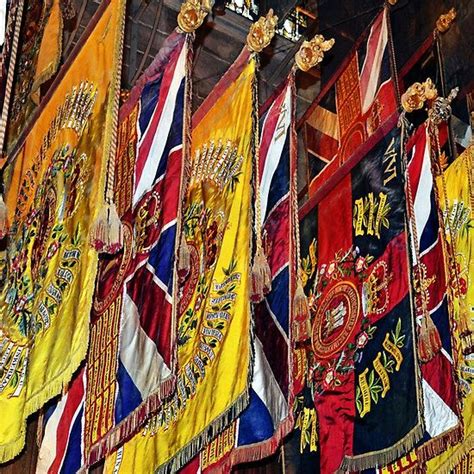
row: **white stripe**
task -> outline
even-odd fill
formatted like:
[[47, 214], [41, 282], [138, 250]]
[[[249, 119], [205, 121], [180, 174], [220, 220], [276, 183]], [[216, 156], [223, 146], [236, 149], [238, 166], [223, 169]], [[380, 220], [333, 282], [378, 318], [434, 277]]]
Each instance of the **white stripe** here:
[[45, 427], [44, 435], [39, 452], [36, 470], [36, 474], [41, 474], [46, 473], [53, 463], [56, 457], [56, 450], [57, 430], [67, 402], [68, 397], [68, 393], [65, 394], [58, 403], [53, 413], [48, 420]]
[[[370, 74], [370, 78], [367, 87], [365, 97], [362, 98], [362, 113], [365, 114], [372, 105], [378, 90], [378, 84], [380, 77], [380, 71], [383, 58], [388, 39], [388, 31], [386, 21], [386, 11], [384, 11], [382, 21], [381, 30], [376, 49], [374, 52], [366, 50], [366, 62], [370, 54], [374, 54], [375, 56]], [[364, 63], [362, 70], [364, 72], [366, 64]]]
[[431, 437], [435, 437], [448, 430], [455, 427], [459, 421], [455, 413], [451, 409], [432, 388], [425, 380], [422, 381], [423, 391], [424, 407], [425, 429]]
[[[133, 203], [132, 208], [134, 210], [140, 202], [143, 196], [147, 194], [148, 193], [163, 180], [166, 174], [166, 169], [163, 174], [156, 178], [156, 180], [152, 181], [149, 187], [142, 192], [141, 196], [137, 198], [137, 201]], [[170, 150], [169, 155], [170, 155], [174, 152], [180, 149], [182, 149], [182, 144], [180, 144]]]
[[[291, 88], [288, 86], [283, 104], [286, 111], [285, 115], [279, 114], [279, 118], [277, 124], [272, 140], [269, 146], [262, 175], [260, 186], [261, 214], [261, 225], [263, 225], [264, 219], [266, 213], [270, 188], [273, 177], [280, 161], [286, 138], [291, 122], [291, 107], [292, 103], [291, 98]], [[285, 133], [281, 133], [284, 129]], [[283, 126], [283, 129], [278, 128]]]
[[279, 331], [282, 335], [284, 338], [286, 343], [289, 344], [289, 339], [286, 333], [282, 327], [281, 326], [277, 318], [273, 312], [272, 311], [269, 304], [268, 303], [267, 299], [265, 299], [265, 303], [267, 307], [267, 309]]
[[148, 189], [154, 181], [155, 175], [161, 161], [173, 120], [177, 97], [180, 86], [185, 77], [186, 61], [186, 54], [187, 56], [186, 46], [184, 45], [179, 56], [168, 94], [165, 101], [160, 119], [150, 150], [149, 155], [146, 160], [139, 182], [137, 183], [133, 198], [133, 206], [140, 199], [146, 189]]
[[267, 216], [267, 220], [271, 215], [278, 207], [279, 205], [287, 199], [289, 198], [289, 192], [280, 198], [280, 199], [269, 212]]
[[168, 293], [168, 289], [166, 284], [159, 279], [155, 273], [154, 267], [147, 262], [146, 267], [150, 272], [153, 276], [153, 280], [156, 285], [165, 293], [165, 298], [171, 305], [173, 302], [172, 296]]
[[121, 361], [137, 388], [140, 392], [143, 399], [147, 398], [150, 394], [157, 391], [160, 386], [161, 380], [169, 376], [171, 372], [164, 362], [163, 357], [158, 353], [155, 343], [147, 336], [140, 323], [138, 309], [128, 294], [124, 290], [123, 297], [121, 324], [120, 357]]
[[262, 345], [259, 339], [255, 337], [255, 349], [254, 370], [252, 382], [252, 388], [268, 410], [271, 416], [275, 427], [285, 418], [288, 416], [288, 406], [284, 396], [275, 378], [272, 370], [265, 356]]
[[[431, 211], [431, 191], [433, 187], [433, 178], [431, 173], [430, 156], [430, 147], [429, 138], [427, 135], [426, 140], [426, 144], [423, 155], [423, 162], [417, 189], [411, 191], [415, 192], [414, 201], [415, 223], [419, 240], [428, 221]], [[416, 254], [414, 249], [412, 246], [412, 254], [413, 262], [415, 265]], [[420, 242], [415, 242], [419, 250]], [[416, 152], [416, 145], [413, 151], [413, 157]], [[412, 245], [415, 244], [412, 238]]]

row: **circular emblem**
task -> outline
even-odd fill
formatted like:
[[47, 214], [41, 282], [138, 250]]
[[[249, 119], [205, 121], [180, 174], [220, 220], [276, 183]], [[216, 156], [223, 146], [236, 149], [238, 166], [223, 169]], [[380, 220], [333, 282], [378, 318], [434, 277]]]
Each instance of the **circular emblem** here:
[[316, 313], [312, 329], [312, 344], [315, 355], [322, 359], [327, 359], [339, 352], [344, 348], [353, 333], [359, 319], [361, 310], [360, 299], [358, 292], [354, 284], [348, 281], [342, 281], [333, 286], [323, 297]]
[[123, 233], [124, 239], [123, 252], [112, 257], [105, 257], [100, 262], [94, 301], [94, 311], [98, 314], [103, 313], [118, 296], [122, 289], [124, 280], [127, 274], [132, 255], [132, 231], [129, 223], [123, 222]]

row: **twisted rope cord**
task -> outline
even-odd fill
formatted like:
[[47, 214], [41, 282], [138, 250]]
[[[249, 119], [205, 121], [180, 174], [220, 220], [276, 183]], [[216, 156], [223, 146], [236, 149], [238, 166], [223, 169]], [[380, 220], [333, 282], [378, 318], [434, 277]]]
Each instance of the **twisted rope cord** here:
[[403, 164], [405, 168], [406, 179], [407, 199], [410, 225], [414, 244], [415, 260], [415, 273], [418, 280], [418, 286], [417, 291], [421, 297], [422, 311], [424, 323], [429, 316], [428, 305], [428, 297], [426, 289], [423, 283], [424, 278], [421, 266], [421, 258], [419, 248], [419, 240], [417, 227], [416, 223], [414, 203], [410, 177], [408, 171], [408, 162], [405, 145], [406, 130], [404, 117], [403, 115], [401, 122], [401, 143]]
[[19, 39], [24, 8], [24, 0], [20, 0], [17, 5], [15, 14], [16, 16], [11, 50], [10, 53], [10, 60], [8, 66], [6, 85], [2, 111], [0, 119], [0, 153], [3, 152], [6, 130], [9, 112], [10, 102], [15, 72], [16, 59], [18, 51]]

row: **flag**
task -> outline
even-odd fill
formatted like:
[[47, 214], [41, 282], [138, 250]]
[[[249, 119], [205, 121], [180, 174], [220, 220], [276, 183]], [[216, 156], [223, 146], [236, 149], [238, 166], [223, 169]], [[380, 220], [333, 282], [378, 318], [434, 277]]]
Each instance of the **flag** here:
[[204, 473], [208, 468], [227, 472], [233, 465], [262, 459], [274, 453], [280, 442], [292, 429], [293, 419], [290, 409], [293, 397], [291, 380], [292, 362], [290, 329], [294, 264], [291, 249], [293, 242], [291, 221], [294, 215], [294, 203], [289, 194], [294, 191], [291, 176], [295, 169], [296, 161], [292, 149], [293, 103], [291, 78], [275, 99], [261, 120], [262, 125], [260, 143], [260, 193], [263, 233], [265, 237], [267, 255], [272, 275], [272, 289], [263, 302], [254, 308], [254, 321], [255, 331], [253, 373], [249, 405], [232, 425], [204, 448], [201, 454], [201, 468]]
[[[330, 174], [353, 154], [397, 109], [395, 86], [391, 75], [388, 19], [388, 12], [386, 8], [377, 16], [366, 32], [359, 38], [353, 51], [331, 80], [324, 87], [305, 115], [304, 122], [304, 133], [310, 172], [310, 182], [327, 167], [326, 176]], [[315, 187], [310, 183], [310, 194], [314, 193]], [[328, 167], [331, 162], [333, 166]]]
[[54, 90], [35, 121], [8, 170], [6, 201], [11, 225], [8, 250], [8, 274], [0, 299], [0, 364], [2, 369], [0, 383], [0, 411], [4, 415], [0, 429], [0, 463], [13, 458], [23, 448], [27, 417], [61, 392], [87, 354], [89, 322], [97, 265], [97, 254], [89, 245], [90, 225], [98, 213], [97, 203], [103, 200], [106, 164], [115, 146], [114, 138], [117, 116], [122, 41], [124, 21], [124, 1], [103, 2], [93, 21], [89, 37], [77, 48], [71, 64], [58, 78]]
[[178, 221], [181, 210], [181, 189], [183, 165], [183, 127], [187, 122], [186, 87], [187, 75], [189, 70], [190, 37], [174, 31], [166, 40], [156, 58], [130, 93], [128, 101], [121, 107], [115, 188], [115, 198], [124, 228], [124, 249], [121, 254], [101, 261], [93, 308], [90, 347], [87, 360], [87, 387], [85, 445], [87, 466], [95, 463], [140, 428], [146, 418], [158, 409], [163, 398], [171, 394], [175, 386], [175, 313], [177, 306], [175, 260], [178, 238]]
[[442, 235], [438, 219], [438, 204], [436, 200], [431, 164], [431, 144], [426, 125], [422, 124], [412, 138], [409, 153], [408, 179], [413, 197], [414, 211], [414, 221], [411, 225], [416, 227], [419, 242], [412, 241], [412, 245], [418, 247], [423, 283], [427, 296], [427, 308], [441, 338], [442, 349], [433, 359], [421, 365], [423, 398], [423, 412], [425, 427], [425, 433], [422, 441], [415, 452], [418, 461], [423, 462], [445, 450], [450, 445], [460, 441], [462, 437], [462, 428], [459, 414], [456, 385], [454, 379], [453, 355], [451, 335], [453, 322], [449, 314], [449, 304], [445, 274]]
[[[400, 151], [400, 134], [394, 119], [387, 124], [387, 130], [379, 130], [375, 137], [379, 139], [372, 148], [357, 155], [347, 173], [341, 175], [331, 190], [323, 189], [302, 208], [302, 254], [311, 264], [302, 266], [309, 273], [305, 289], [309, 297], [312, 318], [311, 349], [309, 375], [317, 413], [320, 463], [321, 472], [356, 471], [390, 463], [414, 447], [423, 435], [423, 424], [420, 414], [422, 396], [415, 341], [414, 324], [415, 316], [411, 300], [408, 240], [405, 224], [406, 213]], [[321, 184], [322, 175], [316, 180]]]
[[192, 147], [192, 169], [183, 214], [183, 228], [191, 260], [190, 272], [182, 286], [178, 322], [178, 368], [176, 393], [148, 423], [144, 429], [106, 460], [105, 472], [174, 472], [191, 460], [199, 451], [238, 416], [248, 403], [251, 356], [250, 331], [250, 277], [251, 228], [250, 221], [252, 169], [253, 115], [256, 59], [246, 48], [193, 116]]
[[44, 434], [38, 456], [36, 470], [37, 474], [49, 474], [78, 472], [83, 464], [83, 450], [84, 408], [86, 387], [85, 370], [81, 369], [74, 379], [65, 395], [56, 403], [46, 411], [44, 422]]
[[32, 100], [39, 105], [40, 97], [40, 90], [41, 85], [53, 77], [57, 71], [61, 59], [62, 49], [63, 21], [60, 0], [53, 0], [50, 2], [46, 2], [44, 8], [45, 10], [43, 14], [44, 20], [44, 26], [38, 52], [36, 67], [34, 72], [33, 83], [31, 87], [31, 92]]
[[463, 355], [460, 331], [464, 323], [469, 331], [473, 331], [474, 288], [470, 283], [470, 277], [474, 274], [472, 253], [474, 246], [472, 184], [472, 168], [474, 149], [471, 145], [450, 165], [444, 173], [437, 177], [436, 181], [440, 194], [440, 204], [443, 211], [444, 225], [447, 231], [447, 238], [455, 252], [455, 261], [446, 258], [446, 265], [449, 270], [450, 279], [449, 283], [455, 296], [454, 301], [454, 313], [456, 325], [453, 331], [454, 344], [458, 354], [457, 367], [457, 374], [459, 379], [464, 429], [464, 439], [460, 444], [448, 448], [442, 453], [427, 463], [428, 470], [435, 472], [447, 472], [452, 470], [460, 472], [471, 464], [474, 458], [474, 416], [472, 408], [474, 404], [474, 358], [472, 354]]

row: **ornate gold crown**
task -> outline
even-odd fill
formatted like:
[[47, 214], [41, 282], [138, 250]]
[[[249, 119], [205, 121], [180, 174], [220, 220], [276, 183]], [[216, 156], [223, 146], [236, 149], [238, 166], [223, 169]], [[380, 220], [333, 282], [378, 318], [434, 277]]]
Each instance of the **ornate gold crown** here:
[[422, 83], [416, 82], [410, 86], [402, 96], [401, 100], [403, 109], [408, 113], [421, 109], [424, 105], [426, 101], [431, 101], [435, 99], [438, 95], [437, 89], [429, 77], [425, 82]]
[[440, 15], [440, 16], [436, 22], [436, 28], [440, 33], [444, 33], [449, 30], [450, 27], [457, 15], [457, 13], [454, 7], [453, 6], [447, 13]]
[[331, 49], [335, 42], [332, 38], [327, 40], [321, 35], [317, 35], [309, 41], [304, 41], [295, 56], [295, 61], [298, 67], [303, 71], [307, 71], [318, 64], [321, 63], [324, 57], [324, 53]]
[[273, 14], [273, 9], [270, 9], [265, 17], [260, 17], [258, 21], [251, 25], [247, 38], [247, 47], [253, 52], [259, 53], [266, 47], [267, 47], [273, 38], [278, 21], [278, 17]]
[[201, 26], [206, 16], [212, 9], [214, 2], [213, 0], [186, 0], [182, 5], [177, 19], [179, 28], [186, 33], [191, 33]]

